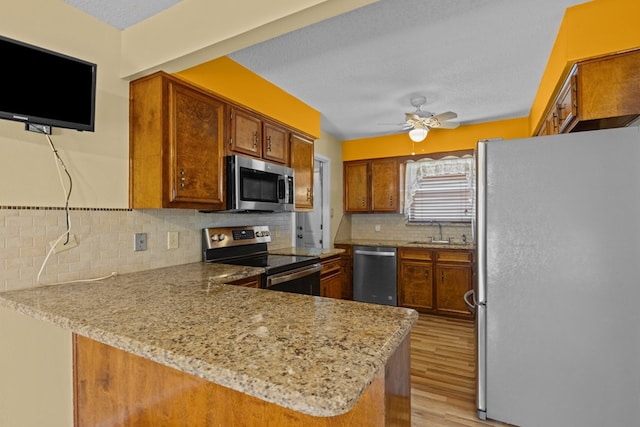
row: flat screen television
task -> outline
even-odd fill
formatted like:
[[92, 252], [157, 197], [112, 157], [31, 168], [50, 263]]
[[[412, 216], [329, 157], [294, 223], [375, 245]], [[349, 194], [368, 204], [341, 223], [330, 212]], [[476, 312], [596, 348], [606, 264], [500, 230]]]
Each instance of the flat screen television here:
[[95, 120], [96, 64], [4, 37], [0, 35], [0, 109], [0, 118], [24, 122], [28, 124], [67, 128], [82, 131], [94, 131]]

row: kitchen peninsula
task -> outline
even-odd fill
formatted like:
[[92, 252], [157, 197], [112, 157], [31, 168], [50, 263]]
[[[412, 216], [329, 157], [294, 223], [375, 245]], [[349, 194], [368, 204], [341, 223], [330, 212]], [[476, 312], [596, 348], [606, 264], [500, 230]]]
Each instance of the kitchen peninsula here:
[[[0, 293], [0, 319], [3, 323], [2, 334], [8, 335], [16, 322], [38, 322], [57, 329], [55, 336], [71, 336], [66, 342], [73, 342], [73, 376], [67, 403], [73, 407], [76, 426], [100, 425], [108, 418], [110, 425], [244, 425], [305, 425], [309, 426], [358, 425], [410, 425], [409, 333], [418, 316], [414, 310], [234, 286], [223, 283], [260, 274], [260, 268], [231, 266], [208, 263], [193, 263], [184, 265], [121, 275], [100, 282], [65, 284]], [[15, 353], [21, 342], [32, 341], [35, 337], [8, 337]], [[15, 369], [17, 362], [9, 364], [3, 360], [1, 370]], [[41, 384], [52, 390], [66, 390], [56, 384]], [[28, 368], [23, 376], [35, 375]]]

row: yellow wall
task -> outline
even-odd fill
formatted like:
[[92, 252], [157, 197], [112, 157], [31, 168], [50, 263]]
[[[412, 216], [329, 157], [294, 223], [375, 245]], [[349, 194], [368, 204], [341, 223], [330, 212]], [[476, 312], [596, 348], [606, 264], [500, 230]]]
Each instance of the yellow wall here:
[[463, 126], [452, 130], [431, 130], [424, 141], [414, 144], [405, 133], [388, 136], [344, 141], [342, 147], [342, 153], [343, 161], [371, 158], [377, 158], [409, 155], [413, 153], [417, 155], [431, 153], [452, 151], [474, 149], [478, 140], [498, 138], [507, 139], [519, 138], [528, 136], [528, 118], [520, 118], [507, 120]]
[[581, 60], [640, 47], [640, 30], [638, 30], [637, 18], [640, 14], [640, 2], [636, 0], [593, 0], [567, 9], [559, 30], [546, 67], [528, 117], [518, 119], [463, 126], [453, 130], [435, 130], [429, 133], [425, 141], [415, 144], [415, 151], [407, 134], [343, 141], [343, 160], [350, 160], [407, 155], [414, 151], [418, 154], [468, 149], [474, 148], [477, 140], [498, 137], [508, 139], [532, 136], [556, 90], [561, 84], [574, 62]]
[[248, 106], [264, 115], [277, 120], [316, 138], [320, 137], [320, 113], [234, 61], [226, 56], [176, 73], [179, 76], [236, 102]]

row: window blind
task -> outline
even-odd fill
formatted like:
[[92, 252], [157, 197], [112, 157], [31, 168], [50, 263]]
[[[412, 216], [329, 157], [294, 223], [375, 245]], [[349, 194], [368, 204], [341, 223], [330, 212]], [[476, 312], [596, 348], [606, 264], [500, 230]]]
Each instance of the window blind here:
[[409, 222], [427, 222], [431, 221], [452, 222], [471, 222], [475, 216], [475, 165], [473, 157], [413, 162], [407, 164], [405, 214]]

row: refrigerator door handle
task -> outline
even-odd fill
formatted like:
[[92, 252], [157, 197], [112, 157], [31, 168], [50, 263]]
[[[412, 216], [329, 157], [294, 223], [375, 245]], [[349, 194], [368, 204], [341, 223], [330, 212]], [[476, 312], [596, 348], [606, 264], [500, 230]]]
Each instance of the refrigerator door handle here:
[[473, 312], [475, 312], [475, 309], [477, 304], [475, 298], [475, 292], [473, 289], [466, 292], [463, 297], [465, 303], [469, 309]]

